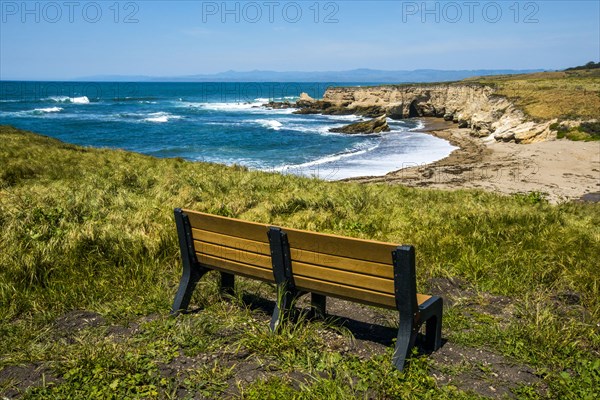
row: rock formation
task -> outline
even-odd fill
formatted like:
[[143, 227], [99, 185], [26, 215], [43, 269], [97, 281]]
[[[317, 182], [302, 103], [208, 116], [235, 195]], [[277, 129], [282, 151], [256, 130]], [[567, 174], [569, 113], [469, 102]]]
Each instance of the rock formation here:
[[285, 109], [294, 107], [296, 106], [288, 101], [281, 102], [271, 101], [263, 105], [264, 107], [272, 109]]
[[545, 140], [554, 137], [554, 133], [550, 130], [550, 125], [557, 121], [536, 122], [532, 121], [506, 98], [495, 95], [492, 87], [477, 84], [450, 83], [446, 84], [394, 85], [367, 87], [338, 87], [328, 88], [322, 100], [315, 100], [307, 96], [303, 97], [296, 103], [297, 113], [304, 114], [320, 113], [334, 115], [354, 114], [369, 117], [376, 117], [384, 114], [393, 119], [399, 119], [415, 117], [437, 117], [454, 121], [459, 127], [470, 128], [471, 135], [478, 137], [492, 137], [499, 141], [513, 141], [521, 143], [528, 143]]
[[352, 134], [365, 134], [378, 133], [390, 131], [386, 115], [381, 115], [381, 116], [367, 121], [363, 121], [355, 123], [350, 124], [343, 127], [337, 128], [332, 128], [328, 130], [331, 132], [343, 133]]

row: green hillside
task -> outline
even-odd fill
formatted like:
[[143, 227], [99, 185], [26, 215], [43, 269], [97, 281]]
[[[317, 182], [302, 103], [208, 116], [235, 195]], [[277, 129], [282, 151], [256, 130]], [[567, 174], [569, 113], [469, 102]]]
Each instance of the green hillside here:
[[464, 82], [477, 82], [493, 86], [498, 89], [497, 93], [510, 99], [530, 116], [536, 119], [545, 120], [556, 118], [561, 119], [600, 119], [600, 69], [583, 69], [567, 71], [538, 73], [518, 75], [502, 75], [468, 79]]
[[[0, 395], [34, 399], [217, 398], [231, 397], [252, 399], [449, 398], [502, 397], [565, 399], [596, 398], [600, 380], [600, 280], [598, 270], [600, 247], [600, 205], [577, 203], [551, 205], [535, 194], [506, 197], [478, 191], [439, 191], [380, 184], [335, 183], [176, 159], [159, 159], [123, 151], [83, 148], [2, 125], [0, 132]], [[439, 354], [451, 354], [458, 349], [472, 358], [452, 364], [439, 355], [415, 354], [404, 373], [395, 371], [390, 362], [392, 346], [374, 344], [351, 325], [341, 327], [339, 321], [301, 321], [277, 335], [269, 334], [267, 321], [275, 290], [269, 285], [239, 279], [236, 299], [219, 300], [214, 275], [204, 279], [191, 302], [198, 312], [171, 319], [168, 314], [181, 271], [172, 208], [184, 207], [266, 223], [416, 245], [419, 292], [441, 294], [446, 300], [443, 335], [447, 342]], [[393, 327], [395, 314], [362, 307], [349, 310]], [[507, 90], [519, 81], [496, 79]], [[588, 80], [597, 86], [597, 78], [583, 77], [565, 81]], [[528, 370], [527, 376], [502, 372]], [[378, 331], [367, 323], [366, 332]]]

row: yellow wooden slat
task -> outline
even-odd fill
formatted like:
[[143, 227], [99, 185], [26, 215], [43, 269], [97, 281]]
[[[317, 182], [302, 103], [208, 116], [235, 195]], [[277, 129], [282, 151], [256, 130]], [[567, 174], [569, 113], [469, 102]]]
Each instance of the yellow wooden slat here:
[[346, 258], [350, 258], [384, 264], [391, 264], [392, 258], [391, 252], [397, 248], [397, 245], [389, 243], [365, 240], [334, 235], [306, 231], [287, 228], [282, 228], [287, 234], [291, 248], [313, 252], [327, 254]]
[[421, 294], [417, 294], [417, 302], [419, 305], [424, 303], [426, 301], [432, 297], [433, 296]]
[[393, 267], [391, 263], [391, 255], [388, 264], [377, 263], [349, 258], [336, 256], [304, 250], [292, 248], [291, 253], [292, 261], [306, 263], [329, 268], [333, 268], [382, 278], [393, 279]]
[[272, 270], [271, 258], [267, 256], [238, 249], [216, 245], [204, 242], [194, 241], [194, 246], [197, 253], [200, 253], [214, 257], [228, 260]]
[[267, 269], [223, 259], [197, 253], [196, 255], [199, 262], [213, 269], [225, 272], [229, 272], [234, 274], [264, 281], [274, 283], [274, 279], [272, 271]]
[[192, 235], [195, 240], [211, 243], [228, 247], [241, 249], [242, 250], [265, 255], [270, 257], [270, 247], [268, 243], [249, 240], [238, 237], [225, 235], [209, 231], [196, 229], [192, 229]]
[[326, 281], [334, 285], [342, 285], [375, 291], [384, 294], [394, 295], [394, 281], [390, 279], [384, 279], [362, 274], [358, 274], [331, 268], [325, 268], [309, 264], [298, 262], [294, 262], [292, 266], [294, 277], [302, 276], [321, 281]]
[[[295, 284], [298, 289], [316, 293], [327, 296], [331, 296], [347, 300], [359, 302], [364, 304], [393, 309], [397, 309], [394, 295], [384, 294], [364, 289], [336, 284], [334, 284], [305, 277], [297, 276], [295, 279]], [[432, 296], [427, 295], [417, 294], [417, 304], [422, 304]]]
[[209, 231], [222, 234], [260, 242], [268, 243], [268, 238], [267, 234], [269, 225], [256, 223], [242, 220], [219, 216], [187, 210], [182, 210], [188, 215], [192, 228]]
[[305, 290], [316, 293], [340, 298], [348, 300], [360, 302], [365, 304], [389, 308], [396, 309], [395, 296], [358, 288], [346, 286], [338, 284], [334, 284], [301, 276], [295, 276], [294, 280], [297, 288], [301, 290]]

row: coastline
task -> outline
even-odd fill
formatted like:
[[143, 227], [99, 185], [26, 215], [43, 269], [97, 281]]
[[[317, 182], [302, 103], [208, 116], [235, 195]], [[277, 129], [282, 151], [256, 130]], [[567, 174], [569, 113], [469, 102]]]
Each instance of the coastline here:
[[463, 189], [478, 189], [507, 195], [533, 192], [542, 193], [548, 201], [555, 204], [563, 201], [576, 200], [589, 193], [600, 192], [600, 142], [577, 142], [564, 139], [538, 142], [529, 144], [506, 143], [477, 138], [469, 135], [470, 129], [458, 128], [456, 124], [437, 118], [418, 118], [426, 125], [421, 131], [446, 140], [458, 148], [447, 157], [434, 163], [401, 169], [378, 177], [365, 177], [345, 179], [352, 182], [401, 184], [406, 186], [452, 190]]

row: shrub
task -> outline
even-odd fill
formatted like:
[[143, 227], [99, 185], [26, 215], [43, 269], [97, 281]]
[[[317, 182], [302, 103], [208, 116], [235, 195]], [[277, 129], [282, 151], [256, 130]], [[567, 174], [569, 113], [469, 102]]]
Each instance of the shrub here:
[[581, 130], [586, 133], [595, 138], [596, 138], [600, 139], [600, 122], [585, 122], [580, 125], [580, 130]]

